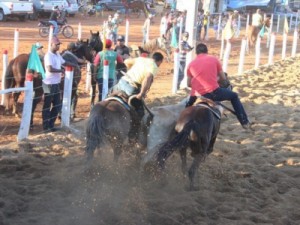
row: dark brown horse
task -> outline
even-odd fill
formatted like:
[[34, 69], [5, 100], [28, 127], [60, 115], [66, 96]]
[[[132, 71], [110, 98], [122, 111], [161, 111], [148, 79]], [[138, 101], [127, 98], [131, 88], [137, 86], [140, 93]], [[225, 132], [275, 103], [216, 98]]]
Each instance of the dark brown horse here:
[[[112, 148], [114, 153], [114, 160], [117, 161], [122, 151], [127, 151], [133, 148], [134, 144], [138, 142], [138, 136], [139, 130], [136, 130], [134, 126], [134, 119], [136, 115], [134, 110], [127, 104], [123, 102], [120, 98], [108, 100], [106, 100], [96, 103], [91, 110], [87, 123], [86, 128], [86, 153], [88, 161], [92, 160], [94, 155], [94, 151], [98, 148], [103, 148], [109, 144]], [[139, 154], [138, 150], [136, 154]]]
[[[195, 175], [199, 167], [201, 161], [203, 161], [207, 155], [211, 153], [219, 131], [221, 115], [224, 109], [219, 105], [215, 104], [211, 106], [205, 103], [201, 103], [189, 107], [182, 111], [175, 127], [176, 134], [174, 138], [164, 144], [159, 150], [157, 156], [158, 165], [162, 170], [165, 166], [165, 161], [175, 150], [179, 150], [182, 162], [182, 171], [185, 175], [188, 171], [189, 182], [189, 190], [196, 190], [195, 181]], [[187, 172], [186, 152], [188, 147], [192, 150], [192, 156], [194, 159], [190, 168]], [[211, 104], [211, 101], [205, 101], [210, 104]]]
[[[24, 87], [25, 77], [28, 62], [29, 58], [29, 54], [20, 54], [15, 58], [10, 61], [6, 71], [5, 78], [5, 89], [13, 88]], [[32, 111], [32, 117], [33, 119], [33, 113], [36, 107], [36, 106], [41, 100], [43, 94], [42, 83], [42, 79], [40, 75], [35, 74], [33, 79], [34, 95]], [[17, 116], [19, 116], [17, 105], [18, 99], [21, 93], [22, 92], [15, 92], [11, 95], [13, 96], [12, 113], [16, 115]], [[5, 94], [5, 109], [7, 115], [10, 108], [10, 94]], [[31, 125], [32, 123], [32, 119], [31, 120]]]
[[122, 2], [126, 9], [126, 14], [129, 15], [129, 10], [132, 10], [134, 12], [138, 12], [138, 16], [139, 16], [139, 12], [143, 11], [146, 18], [148, 16], [150, 12], [148, 7], [144, 0], [130, 0], [132, 1], [126, 0], [122, 0]]

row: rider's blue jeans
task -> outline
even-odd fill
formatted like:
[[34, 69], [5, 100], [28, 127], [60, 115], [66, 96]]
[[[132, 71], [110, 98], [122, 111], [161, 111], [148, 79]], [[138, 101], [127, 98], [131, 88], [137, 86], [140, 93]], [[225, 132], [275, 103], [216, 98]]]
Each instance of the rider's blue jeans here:
[[203, 96], [210, 99], [214, 101], [222, 101], [227, 100], [231, 101], [231, 103], [236, 113], [237, 118], [239, 121], [241, 125], [243, 125], [249, 123], [248, 117], [240, 100], [237, 94], [237, 93], [225, 88], [217, 88], [216, 90], [210, 93], [208, 93], [204, 95]]
[[53, 35], [56, 36], [57, 36], [59, 29], [58, 31], [58, 26], [57, 21], [50, 20], [49, 23], [51, 23], [53, 26]]

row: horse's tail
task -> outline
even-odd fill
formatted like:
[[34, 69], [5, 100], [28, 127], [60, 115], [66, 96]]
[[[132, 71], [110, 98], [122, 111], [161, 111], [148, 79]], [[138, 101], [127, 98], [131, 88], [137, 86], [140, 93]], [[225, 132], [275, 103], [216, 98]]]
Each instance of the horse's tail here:
[[104, 106], [100, 104], [95, 104], [90, 113], [86, 128], [86, 149], [85, 149], [88, 156], [88, 157], [92, 157], [95, 150], [98, 147], [103, 143], [104, 139], [104, 118], [103, 116]]
[[184, 128], [170, 141], [165, 143], [159, 150], [157, 155], [157, 159], [159, 166], [164, 167], [164, 163], [171, 154], [180, 147], [181, 148], [185, 148], [188, 146], [189, 140], [189, 136], [191, 131], [194, 130], [196, 123], [196, 122], [192, 120], [185, 124]]
[[14, 85], [14, 77], [13, 70], [12, 68], [15, 60], [13, 58], [9, 63], [6, 69], [5, 76], [5, 86], [4, 84], [5, 89], [8, 89], [13, 87]]

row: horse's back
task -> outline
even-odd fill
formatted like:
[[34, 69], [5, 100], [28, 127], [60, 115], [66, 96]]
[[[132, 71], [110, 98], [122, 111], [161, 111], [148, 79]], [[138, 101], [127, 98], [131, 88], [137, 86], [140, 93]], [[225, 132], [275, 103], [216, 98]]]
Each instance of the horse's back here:
[[92, 109], [90, 114], [90, 118], [93, 117], [101, 117], [103, 122], [103, 125], [109, 133], [114, 133], [123, 135], [128, 135], [129, 130], [131, 125], [131, 121], [130, 112], [123, 106], [118, 102], [116, 101], [103, 101], [96, 103]]
[[10, 61], [6, 71], [5, 77], [6, 81], [5, 84], [5, 88], [11, 88], [17, 85], [18, 86], [22, 86], [24, 85], [26, 70], [29, 58], [29, 54], [20, 54], [15, 58]]

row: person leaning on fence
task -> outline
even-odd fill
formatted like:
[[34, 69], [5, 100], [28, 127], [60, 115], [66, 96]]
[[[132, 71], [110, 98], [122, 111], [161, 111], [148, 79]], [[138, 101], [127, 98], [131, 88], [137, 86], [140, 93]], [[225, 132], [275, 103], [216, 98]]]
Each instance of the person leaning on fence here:
[[54, 6], [53, 9], [52, 13], [51, 14], [49, 20], [49, 24], [50, 22], [53, 26], [54, 27], [53, 32], [53, 36], [57, 36], [59, 30], [58, 27], [58, 18], [60, 18], [61, 14], [58, 6]]
[[65, 61], [59, 53], [58, 51], [61, 43], [58, 38], [54, 36], [51, 40], [51, 46], [50, 51], [47, 52], [44, 58], [45, 72], [45, 78], [43, 81], [44, 99], [44, 103], [42, 112], [43, 126], [44, 131], [48, 132], [51, 131], [55, 131], [54, 125], [59, 112], [61, 108], [61, 102], [60, 85], [62, 74], [64, 70], [61, 65], [77, 66], [73, 64]]
[[252, 129], [250, 122], [242, 104], [237, 94], [229, 89], [220, 87], [219, 83], [223, 82], [227, 82], [229, 83], [222, 69], [220, 61], [215, 57], [208, 54], [208, 50], [206, 44], [201, 43], [196, 46], [196, 58], [188, 65], [187, 70], [187, 81], [188, 85], [191, 89], [190, 97], [186, 105], [186, 107], [192, 106], [196, 100], [198, 96], [202, 96], [206, 98], [210, 99], [214, 101], [222, 101], [226, 100], [230, 100], [236, 114], [237, 118], [244, 129]]
[[95, 56], [94, 63], [92, 78], [97, 80], [98, 86], [99, 101], [103, 100], [102, 99], [103, 80], [104, 64], [104, 60], [108, 60], [109, 71], [108, 84], [108, 88], [112, 87], [116, 79], [116, 62], [119, 63], [123, 63], [123, 60], [121, 56], [111, 48], [112, 44], [112, 42], [110, 39], [106, 39], [105, 48], [107, 48], [100, 52]]
[[182, 81], [184, 77], [184, 73], [186, 65], [186, 54], [192, 50], [193, 48], [188, 43], [189, 34], [188, 32], [184, 32], [182, 35], [182, 39], [179, 46], [179, 61], [180, 63], [178, 77], [177, 89], [179, 89], [181, 81]]

